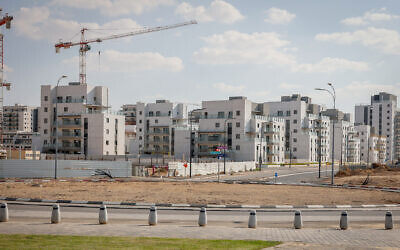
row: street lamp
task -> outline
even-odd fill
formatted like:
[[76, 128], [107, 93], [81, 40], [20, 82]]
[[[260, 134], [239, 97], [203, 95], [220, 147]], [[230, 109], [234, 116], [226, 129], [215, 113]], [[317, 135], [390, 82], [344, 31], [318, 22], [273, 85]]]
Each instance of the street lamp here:
[[192, 175], [192, 113], [195, 111], [200, 111], [205, 110], [205, 108], [201, 108], [199, 109], [195, 109], [191, 111], [190, 112], [189, 121], [190, 119], [190, 135], [189, 139], [190, 137], [189, 156], [190, 154], [189, 160], [190, 158], [189, 165], [189, 169], [190, 167], [189, 174], [191, 179]]
[[[331, 179], [331, 185], [335, 184], [334, 183], [334, 150], [335, 132], [335, 125], [336, 117], [334, 117], [333, 122], [333, 126], [332, 124], [333, 129], [332, 133], [332, 162]], [[333, 83], [328, 83], [328, 85], [332, 88], [333, 92], [327, 89], [321, 88], [315, 88], [315, 90], [328, 92], [332, 97], [333, 99], [333, 106], [335, 111], [336, 109], [336, 96], [335, 89], [332, 84]]]
[[66, 75], [62, 75], [58, 80], [57, 82], [56, 89], [56, 100], [55, 117], [56, 128], [55, 132], [56, 136], [55, 145], [55, 179], [57, 179], [57, 167], [58, 149], [58, 115], [57, 111], [58, 105], [58, 87], [61, 80], [62, 79], [67, 77]]
[[224, 176], [226, 173], [226, 154], [227, 142], [226, 138], [227, 140], [227, 136], [226, 123], [227, 121], [233, 119], [233, 117], [229, 117], [224, 120], [224, 145], [223, 149], [224, 149], [223, 153], [224, 157]]

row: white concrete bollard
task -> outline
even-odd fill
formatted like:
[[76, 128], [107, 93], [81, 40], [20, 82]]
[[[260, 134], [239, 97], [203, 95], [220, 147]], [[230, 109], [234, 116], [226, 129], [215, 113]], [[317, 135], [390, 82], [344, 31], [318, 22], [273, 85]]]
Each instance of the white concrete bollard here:
[[250, 212], [248, 224], [248, 228], [255, 228], [257, 227], [257, 223], [256, 210], [251, 210]]
[[386, 230], [390, 230], [393, 229], [393, 219], [392, 212], [388, 211], [387, 210], [385, 217], [385, 228]]
[[9, 219], [8, 212], [8, 208], [7, 203], [2, 203], [0, 206], [0, 222], [7, 222]]
[[207, 214], [205, 206], [204, 208], [203, 206], [200, 210], [198, 222], [199, 226], [206, 226], [207, 222]]
[[347, 211], [342, 211], [340, 219], [340, 228], [341, 230], [345, 230], [348, 229], [348, 216]]
[[153, 205], [150, 209], [149, 217], [148, 222], [150, 226], [153, 226], [157, 224], [157, 208], [154, 206]]
[[52, 224], [56, 224], [61, 222], [60, 207], [57, 203], [56, 205], [53, 205], [53, 208], [51, 218], [51, 222]]
[[100, 208], [99, 213], [99, 224], [107, 224], [108, 222], [108, 216], [107, 209], [106, 205], [102, 205]]
[[295, 211], [294, 224], [294, 228], [297, 229], [301, 229], [303, 226], [301, 214], [301, 211]]

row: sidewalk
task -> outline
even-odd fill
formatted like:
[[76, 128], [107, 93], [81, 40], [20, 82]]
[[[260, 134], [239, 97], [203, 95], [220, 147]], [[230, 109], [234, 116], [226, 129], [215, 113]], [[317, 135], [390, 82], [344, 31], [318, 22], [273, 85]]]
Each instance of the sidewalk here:
[[183, 225], [159, 225], [151, 227], [146, 224], [139, 225], [129, 224], [112, 224], [102, 225], [90, 223], [63, 223], [54, 225], [49, 223], [35, 222], [9, 222], [5, 223], [0, 223], [0, 234], [44, 234], [67, 235], [83, 235], [116, 236], [152, 237], [187, 238], [214, 239], [222, 239], [243, 240], [247, 239], [260, 240], [270, 240], [288, 242], [303, 242], [308, 243], [321, 244], [338, 248], [351, 247], [395, 247], [400, 248], [400, 229], [389, 230], [367, 229], [350, 229], [345, 231], [334, 229], [302, 229], [298, 230], [285, 228], [260, 228], [256, 229], [240, 228], [209, 226], [203, 227]]

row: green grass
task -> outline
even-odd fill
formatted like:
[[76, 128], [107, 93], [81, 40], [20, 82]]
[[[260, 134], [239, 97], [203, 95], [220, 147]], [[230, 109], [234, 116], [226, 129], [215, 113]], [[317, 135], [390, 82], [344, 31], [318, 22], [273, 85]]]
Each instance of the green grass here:
[[248, 240], [213, 240], [191, 239], [158, 238], [148, 237], [140, 237], [136, 238], [132, 237], [117, 237], [95, 236], [67, 236], [45, 235], [24, 235], [18, 234], [14, 235], [0, 234], [0, 249], [122, 249], [170, 249], [260, 249], [277, 245], [280, 242]]

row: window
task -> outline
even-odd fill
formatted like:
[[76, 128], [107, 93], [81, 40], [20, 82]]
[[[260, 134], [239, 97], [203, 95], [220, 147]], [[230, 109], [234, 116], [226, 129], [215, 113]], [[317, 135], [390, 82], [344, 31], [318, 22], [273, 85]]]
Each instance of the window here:
[[66, 96], [66, 103], [71, 103], [72, 101], [72, 97], [70, 96]]
[[155, 123], [158, 124], [158, 119], [155, 119]]
[[290, 110], [286, 111], [286, 116], [290, 116], [291, 114]]
[[107, 139], [106, 141], [106, 145], [109, 145], [109, 141]]
[[295, 124], [297, 124], [297, 119], [294, 119], [293, 122]]
[[44, 96], [44, 101], [48, 101], [48, 96]]
[[142, 111], [139, 111], [139, 115], [142, 115]]
[[238, 150], [240, 150], [240, 145], [236, 145], [236, 150], [240, 151]]
[[218, 118], [224, 118], [224, 112], [218, 112]]
[[46, 106], [44, 109], [44, 112], [48, 112], [48, 108]]
[[48, 123], [48, 119], [46, 118], [44, 118], [44, 123], [47, 124]]
[[139, 128], [139, 132], [142, 132], [142, 128]]
[[238, 111], [240, 110], [236, 111], [236, 116], [240, 116], [240, 111]]
[[156, 116], [160, 116], [161, 114], [161, 112], [160, 111], [156, 111]]
[[277, 116], [283, 116], [283, 111], [278, 111], [277, 114]]
[[44, 129], [44, 134], [48, 134], [48, 130], [46, 129]]
[[294, 152], [297, 152], [297, 148], [295, 146], [293, 149]]
[[293, 133], [297, 133], [297, 129], [295, 129], [294, 128]]
[[106, 134], [109, 134], [109, 129], [106, 129]]
[[68, 112], [68, 107], [64, 107], [64, 112]]
[[233, 111], [229, 111], [228, 114], [228, 118], [233, 118]]
[[106, 122], [109, 123], [109, 118], [106, 118]]
[[297, 142], [297, 138], [293, 138], [293, 142]]
[[236, 127], [240, 127], [240, 122], [236, 122]]
[[240, 134], [236, 134], [236, 139], [240, 139]]
[[139, 140], [142, 140], [142, 136], [139, 136]]
[[139, 124], [143, 123], [142, 122], [142, 120], [139, 120]]
[[293, 110], [293, 114], [297, 114], [297, 110]]
[[215, 123], [215, 127], [218, 128], [220, 127], [220, 123]]
[[154, 111], [149, 111], [148, 116], [151, 117], [154, 115], [153, 112]]

